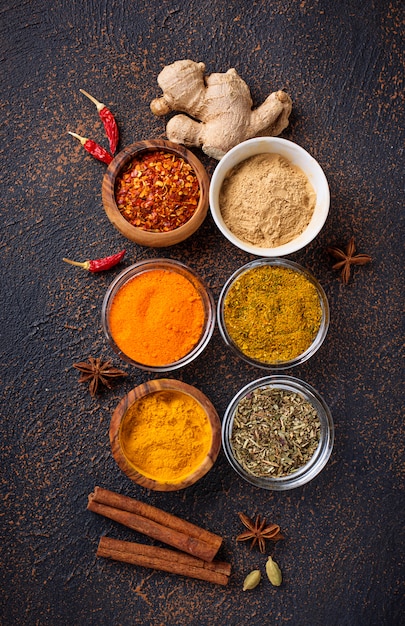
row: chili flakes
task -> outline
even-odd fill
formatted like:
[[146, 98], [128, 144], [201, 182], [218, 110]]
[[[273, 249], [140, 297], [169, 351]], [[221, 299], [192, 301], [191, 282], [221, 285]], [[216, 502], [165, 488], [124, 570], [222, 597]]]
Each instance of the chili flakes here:
[[200, 198], [200, 190], [198, 180], [194, 169], [182, 158], [174, 154], [159, 150], [146, 152], [132, 159], [124, 168], [121, 174], [116, 178], [115, 195], [118, 208], [125, 219], [134, 226], [146, 231], [164, 232], [171, 231], [178, 228], [187, 222], [195, 212]]

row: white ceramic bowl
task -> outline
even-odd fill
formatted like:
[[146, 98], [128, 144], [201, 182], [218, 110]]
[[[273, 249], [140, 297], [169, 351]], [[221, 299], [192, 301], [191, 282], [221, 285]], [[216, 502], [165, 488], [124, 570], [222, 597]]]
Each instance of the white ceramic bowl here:
[[[316, 160], [300, 146], [288, 140], [272, 137], [260, 137], [248, 140], [239, 144], [230, 150], [219, 162], [212, 176], [209, 194], [209, 203], [212, 216], [218, 228], [227, 239], [237, 247], [249, 253], [263, 257], [278, 257], [291, 254], [305, 247], [316, 237], [322, 228], [328, 216], [330, 201], [330, 195], [328, 183], [325, 174]], [[243, 241], [234, 235], [225, 224], [220, 210], [219, 197], [223, 182], [226, 177], [235, 166], [252, 156], [265, 153], [279, 154], [301, 169], [306, 174], [316, 193], [316, 205], [311, 219], [307, 227], [298, 237], [287, 243], [273, 248], [267, 248], [255, 246]]]

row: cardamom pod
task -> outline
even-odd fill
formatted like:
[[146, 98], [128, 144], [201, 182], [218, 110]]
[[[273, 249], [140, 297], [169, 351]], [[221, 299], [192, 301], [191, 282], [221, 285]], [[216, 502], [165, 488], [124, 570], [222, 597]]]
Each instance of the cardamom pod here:
[[243, 584], [243, 591], [254, 589], [259, 583], [261, 579], [261, 572], [258, 570], [252, 570], [246, 577]]
[[280, 586], [282, 581], [282, 574], [280, 569], [277, 563], [269, 556], [266, 565], [266, 571], [269, 581], [275, 586]]

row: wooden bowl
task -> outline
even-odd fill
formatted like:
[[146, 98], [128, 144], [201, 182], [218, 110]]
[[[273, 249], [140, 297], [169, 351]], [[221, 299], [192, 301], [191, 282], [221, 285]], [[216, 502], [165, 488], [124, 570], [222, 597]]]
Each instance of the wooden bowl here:
[[[104, 176], [102, 186], [102, 199], [104, 208], [111, 223], [128, 239], [144, 246], [153, 247], [167, 247], [183, 241], [192, 235], [200, 226], [207, 215], [209, 200], [209, 177], [203, 165], [195, 155], [183, 146], [164, 140], [138, 141], [123, 149], [111, 162]], [[154, 232], [143, 230], [129, 223], [122, 215], [117, 206], [115, 195], [115, 187], [116, 179], [123, 167], [136, 156], [143, 152], [149, 152], [155, 150], [161, 150], [172, 153], [188, 162], [195, 172], [200, 188], [200, 198], [196, 210], [190, 219], [183, 225], [171, 231], [165, 232]]]
[[[183, 489], [192, 485], [206, 474], [213, 466], [218, 456], [221, 445], [221, 425], [219, 417], [214, 407], [207, 397], [195, 387], [179, 381], [170, 379], [159, 379], [147, 382], [136, 387], [123, 397], [113, 413], [110, 425], [110, 441], [113, 457], [122, 471], [134, 482], [148, 489], [159, 491], [173, 491]], [[121, 441], [121, 430], [127, 411], [134, 402], [148, 395], [162, 390], [179, 392], [191, 396], [200, 404], [206, 414], [212, 430], [212, 439], [210, 448], [206, 456], [196, 470], [178, 482], [159, 482], [141, 474], [126, 457]]]

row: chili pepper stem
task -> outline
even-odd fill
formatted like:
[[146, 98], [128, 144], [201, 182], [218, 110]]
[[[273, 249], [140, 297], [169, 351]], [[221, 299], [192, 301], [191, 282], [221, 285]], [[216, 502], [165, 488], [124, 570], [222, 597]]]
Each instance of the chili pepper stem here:
[[82, 89], [79, 90], [79, 91], [88, 98], [96, 105], [98, 112], [100, 112], [104, 107], [105, 109], [105, 105], [92, 96], [86, 91]]
[[69, 131], [68, 130], [68, 134], [72, 135], [74, 137], [79, 140], [79, 141], [83, 146], [88, 140], [88, 138], [83, 137], [73, 132]]
[[80, 267], [86, 270], [89, 270], [90, 265], [90, 261], [81, 262], [77, 262], [66, 258], [63, 258], [62, 260], [67, 263], [72, 265]]

